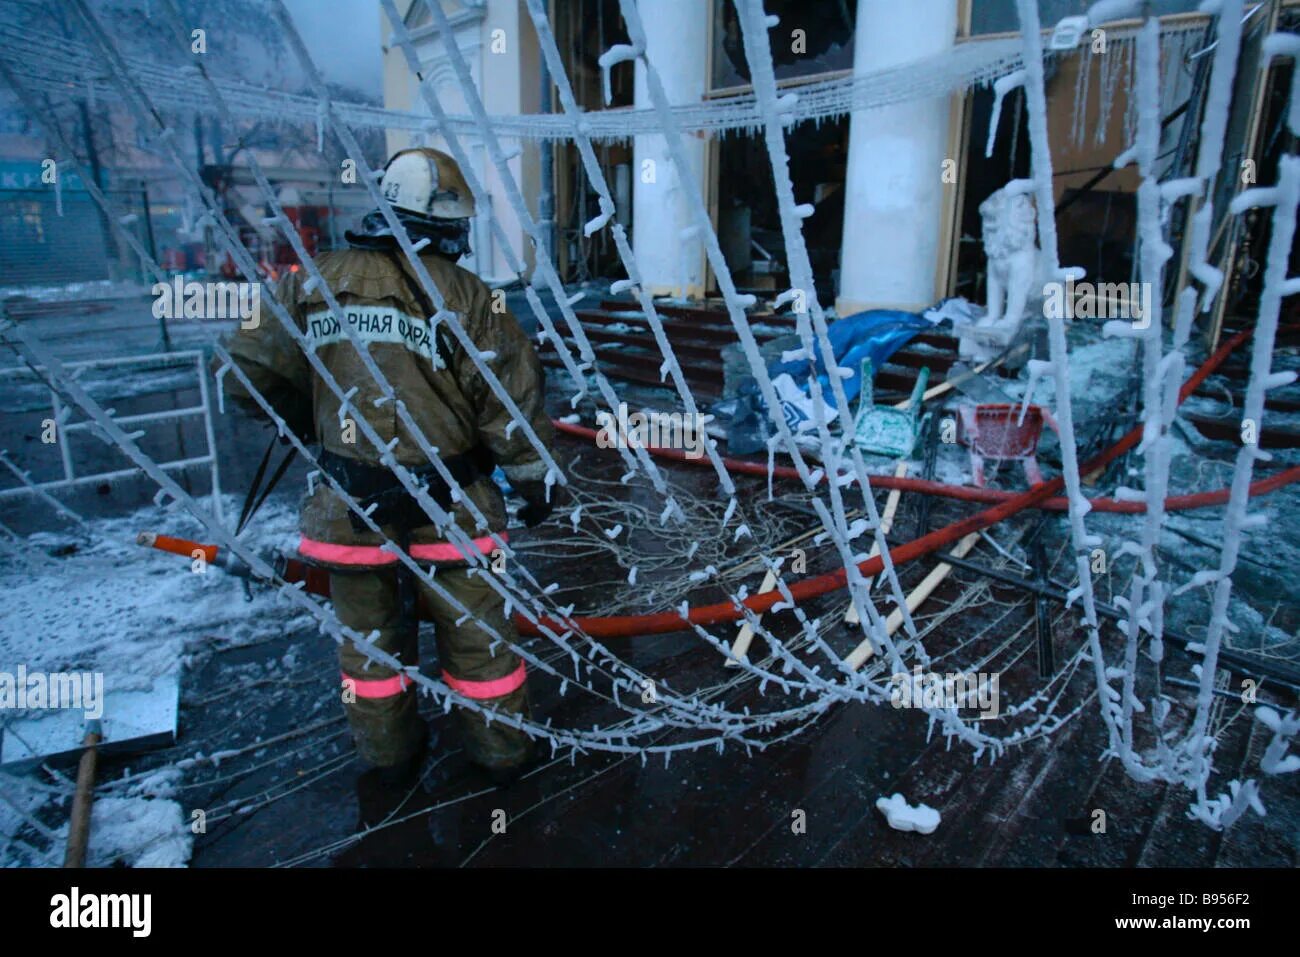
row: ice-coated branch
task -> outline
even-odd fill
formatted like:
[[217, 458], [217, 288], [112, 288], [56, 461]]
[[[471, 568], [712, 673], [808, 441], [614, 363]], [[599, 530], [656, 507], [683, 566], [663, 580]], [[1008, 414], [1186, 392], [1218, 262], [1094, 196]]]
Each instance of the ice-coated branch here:
[[1271, 731], [1273, 735], [1260, 762], [1261, 770], [1270, 775], [1294, 773], [1300, 770], [1300, 755], [1287, 754], [1289, 747], [1300, 735], [1300, 714], [1291, 711], [1281, 715], [1273, 708], [1262, 706], [1256, 709], [1255, 717]]
[[[558, 352], [567, 353], [567, 343], [556, 331], [536, 292], [536, 278], [540, 275], [550, 290], [577, 345], [585, 367], [590, 369], [608, 409], [615, 410], [619, 400], [607, 378], [600, 370], [594, 353], [551, 259], [549, 245], [540, 226], [532, 216], [476, 88], [470, 71], [440, 4], [426, 5], [439, 32], [480, 134], [520, 224], [533, 241], [535, 269], [534, 278], [527, 286], [529, 303]], [[445, 123], [446, 115], [429, 85], [420, 84], [420, 93], [474, 192], [486, 200], [487, 191], [478, 180], [469, 156], [456, 133]], [[659, 469], [644, 449], [634, 448], [631, 453], [620, 444], [617, 449], [630, 469], [636, 470], [638, 463], [661, 496], [671, 499], [671, 495]], [[403, 20], [391, 0], [380, 0], [393, 29], [393, 35], [412, 70], [418, 72], [420, 61]], [[500, 247], [506, 252], [512, 270], [522, 276], [524, 267], [490, 205], [486, 203]], [[680, 519], [681, 514], [675, 503], [671, 513]], [[576, 375], [575, 383], [581, 386], [584, 377]]]
[[[488, 558], [472, 545], [470, 535], [458, 527], [453, 515], [436, 504], [410, 471], [392, 455], [393, 449], [380, 440], [363, 413], [357, 413], [358, 427], [446, 538], [459, 546], [462, 553], [482, 568], [487, 566]], [[447, 470], [436, 449], [431, 445], [349, 324], [340, 321], [340, 326], [353, 345], [367, 370], [381, 388], [425, 456], [452, 490], [453, 499], [462, 502], [482, 531], [487, 529], [486, 519]], [[252, 171], [274, 213], [272, 219], [279, 224], [308, 273], [308, 281], [318, 288], [336, 316], [342, 316], [342, 309], [278, 202], [273, 189], [254, 158], [250, 156]], [[298, 342], [309, 362], [340, 399], [340, 416], [350, 409], [351, 389], [345, 394], [316, 356], [309, 343], [278, 302], [272, 299], [272, 309], [290, 336]], [[532, 595], [521, 589], [515, 597], [505, 595], [507, 601], [540, 608], [540, 583], [532, 580], [539, 594]], [[255, 277], [251, 259], [242, 247], [231, 244], [231, 253], [252, 281]], [[516, 587], [511, 574], [507, 572], [487, 580], [502, 593], [506, 586]], [[168, 0], [169, 12], [179, 40], [184, 36], [184, 24], [177, 9]], [[499, 533], [488, 531], [498, 549], [508, 556], [514, 554]], [[210, 92], [224, 111], [220, 93], [213, 85]], [[409, 241], [402, 229], [399, 239]], [[532, 578], [526, 567], [523, 575]], [[221, 214], [214, 207], [210, 212]]]
[[340, 122], [334, 110], [328, 89], [281, 0], [272, 0], [272, 11], [306, 75], [309, 85], [324, 106], [331, 125], [350, 158], [356, 162], [358, 176], [387, 222], [423, 288], [435, 307], [435, 316], [429, 318], [432, 333], [436, 333], [438, 322], [444, 322], [491, 390], [523, 433], [557, 482], [565, 484], [563, 473], [529, 422], [488, 364], [453, 312], [447, 309], [445, 300], [410, 241], [391, 204], [378, 188], [377, 176], [364, 160], [364, 152], [348, 127]]
[[1207, 787], [1212, 767], [1212, 741], [1207, 735], [1218, 656], [1225, 635], [1232, 627], [1228, 617], [1228, 605], [1244, 530], [1250, 526], [1249, 491], [1255, 461], [1271, 457], [1258, 446], [1264, 415], [1267, 386], [1272, 374], [1271, 365], [1284, 290], [1288, 285], [1288, 264], [1296, 234], [1297, 207], [1300, 203], [1300, 155], [1284, 155], [1279, 162], [1277, 186], [1270, 191], [1247, 191], [1233, 205], [1243, 207], [1258, 203], [1272, 205], [1271, 233], [1257, 318], [1253, 335], [1250, 376], [1243, 405], [1243, 421], [1252, 423], [1255, 442], [1244, 441], [1236, 457], [1229, 499], [1224, 518], [1221, 551], [1205, 639], [1196, 714], [1186, 742], [1193, 758], [1189, 784], [1197, 790], [1194, 811], [1211, 823], [1225, 824], [1223, 804], [1208, 799]]
[[[688, 414], [698, 421], [699, 411], [693, 394], [686, 381], [652, 298], [642, 282], [634, 253], [628, 241], [625, 226], [615, 219], [615, 203], [589, 136], [589, 124], [579, 109], [542, 0], [528, 0], [527, 8], [551, 77], [556, 86], [563, 113], [571, 122], [573, 140], [577, 147], [585, 175], [597, 194], [600, 216], [587, 225], [587, 229], [610, 224], [616, 250], [628, 276], [629, 288], [636, 296], [665, 363], [666, 371]], [[705, 448], [723, 492], [732, 497], [735, 493], [734, 483], [718, 455], [713, 439], [706, 438]]]
[[[328, 371], [321, 367], [310, 350], [305, 350], [309, 360], [313, 362], [317, 372], [321, 374], [327, 385], [333, 389], [340, 397], [345, 404], [348, 401], [347, 394], [343, 392], [336, 382], [329, 376]], [[408, 488], [420, 499], [422, 495], [421, 503], [428, 510], [432, 508], [437, 509], [436, 505], [429, 500], [426, 494], [418, 487], [412, 487], [414, 484], [413, 480], [408, 480]], [[232, 255], [238, 261], [242, 258], [247, 259], [247, 253], [236, 243], [228, 243], [228, 247]], [[378, 448], [383, 448], [379, 442], [378, 435], [367, 433], [367, 424], [364, 420], [359, 423], [359, 427], [362, 431]], [[281, 307], [279, 317], [286, 325], [292, 334], [297, 331], [292, 322], [283, 311]], [[240, 264], [248, 275], [252, 278], [256, 276], [251, 260]], [[394, 466], [394, 470], [400, 474], [400, 466], [395, 463], [389, 463]], [[280, 305], [273, 299], [272, 301], [273, 311]], [[665, 722], [659, 721], [655, 727], [662, 726]], [[222, 220], [217, 220], [218, 226], [223, 225]], [[150, 261], [146, 255], [144, 258], [146, 262]], [[117, 224], [118, 220], [109, 220]], [[489, 579], [495, 585], [495, 579]], [[287, 428], [280, 424], [282, 429]], [[442, 528], [442, 522], [438, 523]], [[299, 338], [301, 338], [301, 333], [299, 333]], [[445, 516], [442, 521], [445, 522]], [[224, 224], [228, 227], [228, 223]]]
[[[1055, 390], [1056, 414], [1075, 565], [1101, 710], [1112, 749], [1120, 745], [1117, 694], [1109, 684], [1101, 642], [1089, 558], [1091, 549], [1101, 542], [1085, 530], [1084, 517], [1091, 508], [1082, 493], [1069, 382], [1069, 350], [1063, 317], [1048, 317], [1049, 351]], [[1053, 281], [1062, 279], [1054, 214], [1055, 202], [1048, 131], [1041, 28], [1035, 0], [1017, 0], [1025, 69], [1025, 97], [1031, 152], [1031, 176], [1035, 184], [1040, 245]]]
[[[826, 370], [837, 368], [824, 313], [817, 296], [812, 269], [802, 231], [803, 215], [795, 200], [768, 35], [768, 24], [760, 0], [739, 0], [737, 6], [747, 58], [750, 64], [756, 96], [765, 117], [764, 135], [777, 193], [779, 215], [794, 289], [803, 291], [807, 308], [797, 312], [797, 328], [806, 354], [811, 358], [819, 350]], [[834, 519], [826, 525], [844, 562], [851, 598], [865, 636], [892, 651], [892, 644], [852, 555], [839, 481], [842, 443], [837, 443], [830, 435], [822, 416], [823, 398], [818, 376], [808, 376], [815, 419], [823, 441], [822, 459], [832, 480], [827, 483]], [[853, 474], [861, 491], [884, 564], [884, 573], [904, 618], [907, 633], [915, 637], [915, 630], [889, 553], [860, 449], [849, 443]], [[828, 376], [837, 407], [846, 415], [850, 407], [839, 375]]]

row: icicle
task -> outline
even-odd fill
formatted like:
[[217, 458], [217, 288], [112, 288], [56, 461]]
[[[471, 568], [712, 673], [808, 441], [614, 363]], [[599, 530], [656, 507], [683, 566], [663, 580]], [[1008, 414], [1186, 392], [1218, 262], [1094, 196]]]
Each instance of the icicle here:
[[584, 226], [584, 236], [588, 238], [598, 232], [605, 227], [613, 216], [613, 210], [604, 212], [588, 221]]
[[[1273, 58], [1282, 57], [1289, 57], [1296, 61], [1300, 61], [1300, 34], [1276, 33], [1265, 38], [1262, 45], [1262, 67], [1267, 67]], [[1292, 69], [1287, 118], [1287, 126], [1293, 135], [1300, 136], [1300, 70]]]
[[619, 63], [634, 59], [642, 52], [633, 46], [622, 44], [611, 47], [598, 58], [598, 64], [602, 72], [602, 85], [604, 96], [604, 102], [607, 107], [612, 103], [612, 93], [610, 75], [611, 68]]
[[1085, 45], [1084, 52], [1079, 55], [1080, 61], [1077, 67], [1076, 79], [1072, 104], [1070, 141], [1077, 146], [1081, 143], [1086, 111], [1087, 95], [1087, 81], [1091, 66], [1091, 45]]
[[995, 143], [1003, 102], [1007, 94], [1025, 83], [1025, 71], [1021, 69], [1008, 74], [995, 81], [994, 86], [994, 98], [986, 142], [986, 158], [991, 157]]

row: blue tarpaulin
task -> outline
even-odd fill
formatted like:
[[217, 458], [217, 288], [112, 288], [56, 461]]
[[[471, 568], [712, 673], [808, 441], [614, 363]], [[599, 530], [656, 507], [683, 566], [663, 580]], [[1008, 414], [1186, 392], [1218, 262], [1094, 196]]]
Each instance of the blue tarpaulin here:
[[[852, 376], [842, 381], [846, 398], [852, 405], [861, 393], [861, 361], [870, 358], [873, 369], [878, 369], [902, 346], [920, 332], [934, 328], [930, 321], [917, 314], [895, 310], [871, 310], [841, 318], [828, 326], [828, 338], [838, 367], [852, 370]], [[769, 430], [763, 400], [752, 376], [741, 380], [731, 413], [728, 441], [730, 454], [743, 455], [765, 451]], [[819, 353], [815, 363], [806, 358], [771, 363], [768, 371], [774, 381], [786, 374], [805, 395], [809, 394], [808, 377], [815, 370], [821, 384], [823, 400], [834, 411], [835, 400], [824, 364]], [[800, 401], [796, 388], [795, 397], [782, 399], [782, 411], [787, 424], [793, 432], [802, 429], [810, 417], [807, 407], [811, 400]]]
[[[841, 318], [828, 326], [828, 337], [837, 365], [852, 370], [852, 377], [843, 380], [844, 392], [849, 403], [855, 401], [861, 389], [860, 370], [863, 359], [870, 358], [873, 370], [881, 368], [892, 354], [920, 332], [933, 328], [932, 323], [915, 313], [882, 309], [866, 311]], [[805, 358], [788, 362], [777, 362], [768, 367], [771, 376], [787, 373], [807, 391], [806, 384], [813, 364]], [[834, 408], [835, 400], [819, 349], [815, 347], [817, 353], [815, 367], [825, 401]]]

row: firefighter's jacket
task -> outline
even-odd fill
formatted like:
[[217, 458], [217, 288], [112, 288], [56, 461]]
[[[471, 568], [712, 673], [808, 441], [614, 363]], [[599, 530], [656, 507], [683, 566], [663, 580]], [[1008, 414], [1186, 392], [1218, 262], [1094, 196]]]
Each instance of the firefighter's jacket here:
[[[320, 256], [317, 263], [348, 323], [440, 457], [468, 453], [481, 443], [515, 486], [544, 480], [546, 467], [527, 437], [460, 345], [445, 328], [434, 338], [424, 309], [398, 268], [413, 272], [404, 255], [349, 248]], [[340, 402], [271, 309], [264, 305], [256, 328], [238, 330], [226, 345], [237, 364], [280, 415], [297, 429], [310, 428], [325, 451], [378, 466], [381, 454], [350, 417], [361, 413], [385, 444], [398, 440], [391, 453], [402, 465], [427, 468], [428, 460], [391, 401], [380, 401], [384, 395], [318, 289], [305, 289], [301, 271], [283, 278], [275, 294], [345, 393], [352, 389], [351, 410], [340, 419]], [[544, 378], [539, 358], [515, 319], [479, 278], [438, 254], [424, 254], [421, 259], [439, 291], [495, 375], [547, 448], [554, 434], [544, 407]], [[378, 548], [385, 539], [367, 528], [356, 530], [347, 506], [324, 480], [317, 479], [302, 508], [300, 552], [308, 559], [329, 566], [380, 566], [395, 563], [395, 556]], [[451, 507], [457, 524], [484, 554], [494, 547], [487, 532], [503, 532], [507, 521], [502, 494], [489, 474], [482, 474], [465, 490], [486, 519], [486, 527], [477, 524], [462, 503]], [[429, 561], [464, 561], [462, 551], [430, 524], [411, 530], [411, 555]], [[252, 400], [234, 374], [223, 379], [227, 393], [244, 406]], [[434, 368], [433, 350], [451, 353], [443, 368]], [[385, 537], [397, 542], [396, 529], [384, 526]]]

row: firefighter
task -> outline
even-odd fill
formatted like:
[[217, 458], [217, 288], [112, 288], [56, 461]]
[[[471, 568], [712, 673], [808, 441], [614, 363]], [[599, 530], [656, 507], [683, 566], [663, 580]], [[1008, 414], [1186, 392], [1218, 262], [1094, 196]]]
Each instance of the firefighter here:
[[[428, 319], [434, 309], [378, 209], [345, 235], [350, 248], [320, 255], [316, 263], [345, 316], [333, 316], [319, 288], [307, 288], [300, 271], [287, 274], [275, 293], [344, 391], [353, 390], [350, 410], [340, 417], [340, 400], [311, 368], [305, 355], [274, 316], [232, 335], [227, 348], [250, 380], [294, 430], [321, 443], [320, 465], [371, 513], [385, 537], [372, 532], [325, 482], [317, 481], [302, 507], [300, 553], [305, 560], [328, 569], [334, 609], [341, 624], [363, 635], [377, 632], [375, 643], [407, 666], [417, 664], [417, 595], [431, 613], [443, 679], [453, 690], [500, 713], [528, 714], [528, 692], [524, 663], [504, 644], [517, 638], [501, 597], [455, 543], [444, 541], [424, 510], [415, 502], [349, 417], [362, 414], [400, 463], [413, 472], [485, 556], [497, 547], [488, 533], [507, 537], [505, 501], [491, 473], [498, 465], [526, 504], [518, 513], [530, 527], [544, 521], [554, 504], [543, 461], [522, 428], [511, 427], [511, 415], [443, 323], [433, 336]], [[545, 406], [541, 362], [515, 319], [479, 278], [455, 263], [470, 250], [468, 235], [475, 200], [453, 158], [430, 148], [400, 150], [386, 165], [380, 187], [413, 241], [429, 240], [419, 256], [446, 303], [541, 441], [549, 446], [553, 433]], [[409, 783], [424, 761], [428, 731], [417, 710], [417, 693], [406, 675], [369, 661], [349, 641], [340, 650], [344, 705], [356, 746], [387, 784]], [[462, 739], [469, 758], [500, 784], [518, 776], [533, 758], [531, 740], [518, 729], [458, 707]], [[487, 521], [484, 527], [451, 494], [339, 325], [344, 318], [448, 469]], [[426, 586], [381, 546], [387, 537], [428, 567], [449, 598]], [[250, 397], [232, 375], [223, 380], [231, 397], [247, 406]]]

